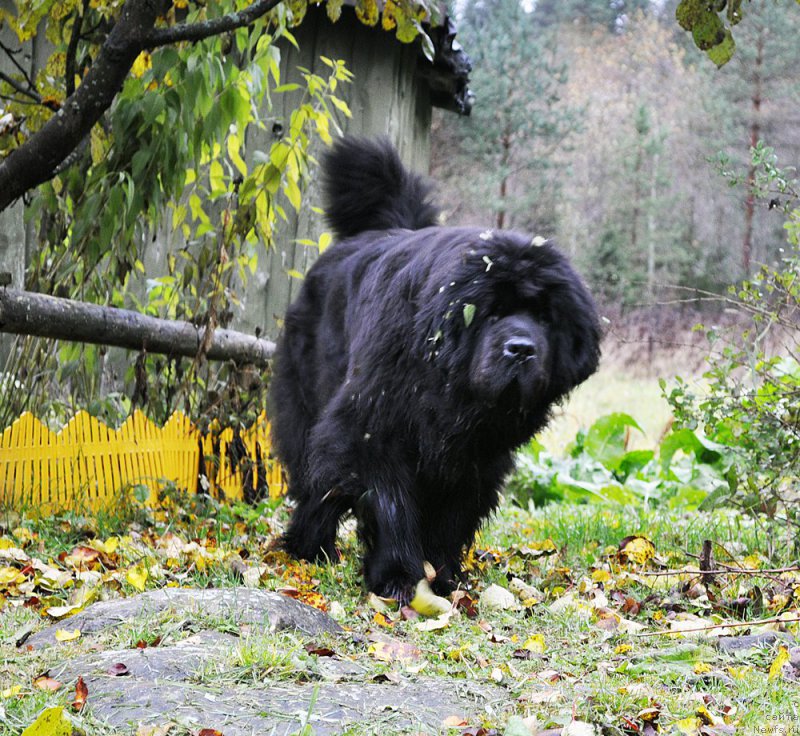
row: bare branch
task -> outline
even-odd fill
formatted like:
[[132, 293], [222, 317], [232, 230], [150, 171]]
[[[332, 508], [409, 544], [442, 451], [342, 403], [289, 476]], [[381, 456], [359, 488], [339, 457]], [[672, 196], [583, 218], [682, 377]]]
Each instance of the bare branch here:
[[283, 0], [257, 0], [245, 9], [200, 23], [180, 24], [166, 28], [154, 29], [145, 39], [142, 48], [151, 49], [179, 42], [196, 42], [250, 25], [277, 6]]
[[10, 85], [17, 92], [31, 99], [38, 104], [42, 104], [42, 99], [36, 91], [28, 88], [18, 82], [8, 75], [0, 71], [0, 79]]
[[14, 50], [8, 47], [0, 41], [0, 48], [6, 55], [11, 62], [24, 77], [30, 88], [34, 88], [35, 85], [28, 72], [22, 64], [21, 65], [15, 56], [22, 50]]
[[47, 338], [120, 347], [176, 356], [196, 357], [204, 345], [203, 354], [210, 360], [230, 360], [242, 364], [250, 363], [261, 366], [267, 365], [275, 349], [275, 344], [268, 340], [227, 329], [210, 329], [183, 321], [162, 319], [123, 309], [119, 309], [31, 292], [0, 288], [0, 332], [38, 336]]

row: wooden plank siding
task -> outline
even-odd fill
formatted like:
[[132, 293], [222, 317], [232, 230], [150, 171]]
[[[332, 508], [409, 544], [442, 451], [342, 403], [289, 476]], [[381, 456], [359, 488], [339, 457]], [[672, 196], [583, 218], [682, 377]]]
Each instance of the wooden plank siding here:
[[[320, 60], [320, 56], [343, 60], [355, 77], [352, 83], [339, 86], [336, 93], [346, 101], [352, 112], [352, 118], [348, 119], [337, 111], [337, 121], [344, 132], [364, 136], [386, 135], [397, 147], [405, 163], [418, 171], [427, 172], [429, 168], [431, 108], [427, 84], [416, 75], [421, 53], [417, 44], [401, 44], [379, 27], [370, 28], [358, 21], [352, 8], [344, 7], [339, 21], [334, 24], [329, 21], [324, 8], [310, 6], [302, 24], [293, 31], [298, 42], [299, 51], [289, 44], [282, 45], [281, 73], [284, 82], [303, 81], [296, 68], [301, 67], [326, 77], [329, 70]], [[312, 210], [322, 205], [318, 182], [312, 181], [305, 192], [304, 204], [299, 216], [289, 213], [289, 222], [281, 227], [275, 250], [259, 256], [259, 273], [251, 279], [246, 290], [244, 315], [238, 328], [248, 332], [260, 325], [268, 338], [275, 338], [285, 310], [297, 294], [302, 284], [300, 279], [288, 275], [290, 271], [305, 273], [317, 256], [316, 249], [297, 243], [301, 239], [317, 240], [326, 228], [321, 217]], [[273, 97], [273, 109], [264, 113], [287, 128], [289, 114], [300, 103], [301, 91]], [[268, 150], [273, 140], [268, 132], [259, 131], [248, 138], [248, 150]], [[317, 146], [313, 152], [320, 154], [323, 147]]]

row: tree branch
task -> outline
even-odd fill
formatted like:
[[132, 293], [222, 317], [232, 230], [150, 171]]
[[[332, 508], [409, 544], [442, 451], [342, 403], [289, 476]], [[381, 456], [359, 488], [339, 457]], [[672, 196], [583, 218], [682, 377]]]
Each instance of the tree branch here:
[[0, 163], [0, 212], [27, 191], [53, 178], [62, 163], [87, 135], [109, 107], [120, 90], [136, 58], [141, 51], [182, 41], [195, 42], [250, 25], [279, 4], [282, 0], [257, 0], [244, 10], [202, 23], [177, 25], [170, 28], [154, 29], [156, 19], [163, 9], [161, 0], [127, 0], [118, 20], [104, 42], [98, 55], [79, 87], [65, 101], [61, 109], [36, 133]]
[[78, 145], [113, 102], [142, 46], [142, 40], [154, 25], [160, 9], [158, 0], [126, 0], [119, 19], [107, 37], [95, 61], [80, 86], [65, 102], [61, 109], [36, 133], [24, 144], [10, 153], [0, 165], [0, 212], [25, 192], [49, 180], [60, 163]]
[[83, 0], [82, 8], [80, 11], [76, 10], [69, 42], [66, 52], [65, 73], [65, 84], [66, 96], [69, 97], [75, 92], [75, 84], [74, 80], [76, 71], [76, 56], [81, 35], [81, 31], [85, 15], [89, 5], [89, 0]]
[[242, 10], [200, 23], [180, 24], [171, 27], [154, 29], [143, 42], [143, 48], [150, 49], [179, 42], [196, 42], [250, 25], [277, 6], [283, 0], [258, 0]]
[[123, 309], [119, 309], [31, 292], [0, 288], [0, 332], [36, 336], [67, 341], [114, 346], [175, 356], [196, 357], [205, 344], [204, 355], [210, 360], [231, 360], [240, 364], [252, 363], [259, 366], [266, 366], [276, 347], [273, 342], [232, 330], [216, 329], [212, 331], [185, 321], [162, 319]]
[[35, 90], [29, 89], [6, 74], [0, 71], [0, 79], [8, 84], [17, 92], [31, 99], [38, 104], [42, 104], [42, 99]]

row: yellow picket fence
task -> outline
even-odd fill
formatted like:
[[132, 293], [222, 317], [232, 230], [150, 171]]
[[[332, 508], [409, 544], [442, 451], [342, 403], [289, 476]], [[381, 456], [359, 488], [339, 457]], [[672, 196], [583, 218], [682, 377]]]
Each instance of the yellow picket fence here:
[[38, 509], [44, 513], [65, 509], [94, 510], [112, 504], [121, 491], [137, 486], [149, 488], [151, 502], [155, 502], [159, 490], [169, 483], [191, 493], [203, 490], [228, 499], [248, 499], [268, 489], [270, 497], [276, 497], [284, 491], [281, 468], [270, 454], [269, 424], [264, 413], [246, 432], [215, 428], [203, 435], [183, 413], [177, 411], [161, 429], [137, 410], [116, 431], [81, 410], [58, 433], [54, 433], [30, 413], [24, 413], [0, 435], [0, 505], [18, 509]]

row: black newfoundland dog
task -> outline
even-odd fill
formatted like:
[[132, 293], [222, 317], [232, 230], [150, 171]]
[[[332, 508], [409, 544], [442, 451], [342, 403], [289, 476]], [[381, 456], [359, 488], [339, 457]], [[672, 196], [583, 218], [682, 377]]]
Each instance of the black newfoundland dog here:
[[337, 142], [322, 164], [327, 217], [338, 239], [311, 267], [298, 300], [289, 309], [277, 351], [271, 393], [274, 445], [289, 477], [289, 495], [297, 503], [281, 545], [300, 559], [336, 558], [335, 539], [340, 518], [353, 511], [364, 547], [364, 573], [369, 590], [407, 603], [428, 561], [437, 573], [431, 587], [440, 595], [452, 591], [460, 575], [462, 555], [481, 523], [496, 506], [504, 477], [513, 468], [513, 451], [546, 425], [551, 407], [597, 369], [600, 333], [595, 305], [579, 277], [552, 243], [514, 232], [436, 226], [438, 211], [429, 201], [429, 184], [404, 168], [389, 142], [347, 138]]

